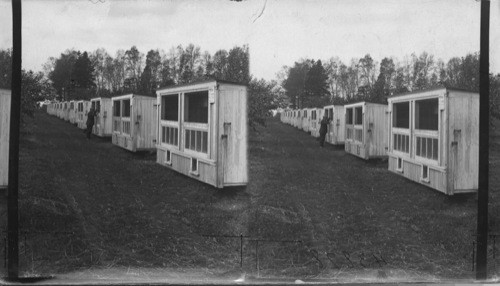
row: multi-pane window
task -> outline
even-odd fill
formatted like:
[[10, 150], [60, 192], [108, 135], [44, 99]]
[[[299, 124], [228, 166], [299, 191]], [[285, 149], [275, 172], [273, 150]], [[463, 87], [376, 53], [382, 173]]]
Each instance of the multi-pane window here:
[[123, 121], [122, 124], [123, 127], [122, 132], [125, 134], [130, 134], [130, 121]]
[[179, 98], [177, 94], [173, 94], [175, 95], [170, 95], [162, 96], [161, 99], [161, 120], [178, 121], [179, 119], [178, 109], [179, 105]]
[[394, 150], [401, 151], [399, 152], [409, 153], [409, 135], [401, 134], [394, 134], [393, 139], [394, 137], [393, 147], [394, 145]]
[[167, 144], [178, 146], [178, 128], [176, 127], [166, 126], [162, 126], [162, 138], [161, 142]]
[[200, 123], [208, 123], [208, 91], [203, 91], [199, 92], [185, 93], [184, 98], [184, 113], [185, 111], [184, 118], [185, 122]]
[[354, 129], [354, 140], [358, 141], [359, 142], [363, 142], [363, 130], [361, 129]]
[[130, 117], [130, 99], [126, 99], [122, 101], [123, 104], [122, 117]]
[[353, 139], [353, 130], [354, 129], [350, 128], [348, 129], [347, 130], [346, 135], [347, 139]]
[[353, 124], [357, 125], [361, 125], [362, 124], [363, 116], [362, 111], [362, 107], [356, 107], [355, 110], [355, 123]]
[[404, 128], [408, 129], [409, 127], [409, 114], [410, 116], [409, 107], [409, 102], [404, 102], [400, 103], [394, 103], [393, 106], [393, 127], [400, 128]]
[[352, 125], [353, 123], [353, 108], [350, 108], [346, 109], [346, 124]]
[[438, 160], [438, 154], [439, 149], [438, 144], [438, 139], [436, 138], [431, 138], [427, 137], [417, 136], [416, 139], [416, 156], [417, 156], [433, 160]]
[[415, 101], [415, 129], [422, 130], [438, 130], [438, 98], [433, 98], [435, 99], [431, 99], [421, 100]]
[[121, 113], [121, 104], [120, 104], [121, 102], [117, 100], [118, 101], [113, 101], [113, 116], [118, 117], [120, 117]]
[[208, 153], [208, 133], [207, 131], [197, 130], [192, 130], [186, 129], [185, 132], [185, 149], [186, 149], [203, 153]]

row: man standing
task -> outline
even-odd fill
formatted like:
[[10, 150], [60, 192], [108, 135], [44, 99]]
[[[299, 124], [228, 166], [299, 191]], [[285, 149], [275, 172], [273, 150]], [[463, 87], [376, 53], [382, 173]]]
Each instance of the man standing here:
[[87, 139], [90, 139], [94, 123], [94, 118], [96, 114], [93, 106], [90, 110], [87, 114], [87, 118], [86, 127], [87, 125], [86, 131]]
[[320, 140], [320, 147], [323, 147], [327, 131], [327, 126], [331, 120], [331, 119], [328, 118], [326, 114], [325, 114], [322, 120], [321, 120], [319, 133], [320, 135], [319, 142]]

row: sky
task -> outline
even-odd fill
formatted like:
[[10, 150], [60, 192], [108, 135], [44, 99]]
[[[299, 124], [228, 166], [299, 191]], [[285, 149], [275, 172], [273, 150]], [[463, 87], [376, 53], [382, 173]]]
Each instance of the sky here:
[[[375, 61], [379, 62], [385, 57], [394, 57], [400, 60], [414, 53], [418, 55], [425, 51], [446, 61], [455, 56], [461, 57], [479, 50], [480, 14], [480, 2], [473, 0], [249, 0], [238, 2], [223, 0], [140, 0], [22, 0], [23, 26], [22, 30], [23, 68], [40, 71], [49, 57], [57, 57], [68, 48], [89, 52], [103, 47], [113, 56], [118, 49], [126, 50], [135, 45], [144, 55], [153, 48], [167, 51], [174, 46], [192, 43], [213, 54], [220, 49], [230, 50], [234, 46], [250, 45], [250, 73], [257, 78], [273, 79], [283, 66], [291, 66], [302, 58], [327, 60], [332, 57], [338, 57], [347, 64], [353, 58], [358, 59], [369, 53]], [[500, 74], [500, 0], [491, 0], [490, 39], [490, 71]], [[0, 49], [10, 48], [12, 44], [12, 30], [11, 1], [0, 0]]]

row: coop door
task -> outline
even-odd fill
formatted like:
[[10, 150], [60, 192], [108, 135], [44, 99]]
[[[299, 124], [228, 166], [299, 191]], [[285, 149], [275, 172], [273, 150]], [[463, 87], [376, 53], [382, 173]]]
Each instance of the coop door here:
[[242, 114], [246, 109], [246, 103], [243, 96], [234, 93], [243, 91], [221, 89], [219, 95], [219, 123], [220, 145], [219, 149], [221, 153], [220, 159], [222, 160], [220, 168], [223, 168], [222, 177], [224, 184], [229, 184], [238, 183], [241, 179], [242, 175], [241, 168], [246, 162], [246, 152], [240, 150], [246, 150], [246, 123]]

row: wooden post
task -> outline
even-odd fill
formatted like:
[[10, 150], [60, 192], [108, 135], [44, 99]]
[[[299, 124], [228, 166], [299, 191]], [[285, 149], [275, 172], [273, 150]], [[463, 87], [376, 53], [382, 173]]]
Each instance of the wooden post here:
[[8, 279], [13, 280], [18, 279], [19, 269], [19, 242], [18, 201], [18, 183], [19, 149], [19, 134], [20, 118], [21, 96], [21, 47], [22, 43], [21, 34], [21, 0], [12, 0], [13, 26], [13, 41], [12, 64], [12, 81], [11, 85], [12, 89], [10, 123], [9, 154], [8, 189], [7, 238], [8, 236], [8, 261], [7, 265]]
[[477, 235], [476, 274], [476, 279], [484, 281], [487, 277], [487, 251], [488, 229], [488, 203], [489, 173], [489, 100], [489, 32], [490, 4], [490, 0], [481, 0], [481, 7], [480, 58], [479, 76], [480, 80], [479, 88], [480, 96], [479, 133], [479, 171], [478, 196]]

